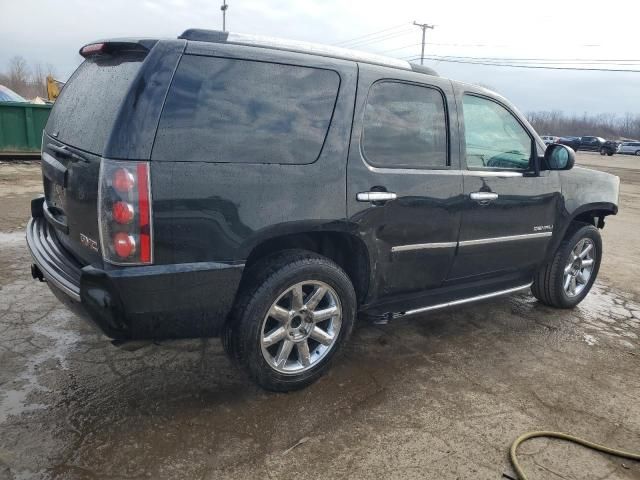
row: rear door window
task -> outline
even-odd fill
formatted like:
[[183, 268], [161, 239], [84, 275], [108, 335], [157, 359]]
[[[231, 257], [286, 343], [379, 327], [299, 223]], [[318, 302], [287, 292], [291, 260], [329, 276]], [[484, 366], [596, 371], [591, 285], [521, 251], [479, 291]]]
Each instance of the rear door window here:
[[170, 88], [160, 121], [152, 156], [154, 160], [177, 161], [200, 161], [234, 163], [308, 164], [314, 162], [320, 154], [331, 120], [339, 88], [340, 79], [336, 71], [256, 61], [189, 55], [185, 55], [181, 61]]
[[367, 162], [376, 167], [391, 168], [442, 168], [447, 166], [447, 125], [443, 94], [434, 88], [391, 81], [382, 81], [374, 84], [370, 89], [365, 110], [363, 130], [362, 149]]
[[101, 155], [114, 124], [119, 109], [144, 59], [145, 54], [129, 52], [115, 55], [101, 55], [85, 60], [76, 71], [64, 87], [52, 110], [46, 128], [47, 133], [64, 143], [95, 154]]

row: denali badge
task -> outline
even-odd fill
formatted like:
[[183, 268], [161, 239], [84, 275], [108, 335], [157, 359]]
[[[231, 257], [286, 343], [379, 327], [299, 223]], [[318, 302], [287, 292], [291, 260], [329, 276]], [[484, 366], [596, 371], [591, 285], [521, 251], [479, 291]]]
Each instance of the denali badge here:
[[81, 233], [80, 234], [80, 241], [83, 246], [91, 249], [97, 252], [98, 250], [97, 242], [94, 240]]
[[552, 225], [543, 225], [539, 226], [534, 226], [532, 230], [537, 232], [540, 231], [552, 231], [554, 226]]

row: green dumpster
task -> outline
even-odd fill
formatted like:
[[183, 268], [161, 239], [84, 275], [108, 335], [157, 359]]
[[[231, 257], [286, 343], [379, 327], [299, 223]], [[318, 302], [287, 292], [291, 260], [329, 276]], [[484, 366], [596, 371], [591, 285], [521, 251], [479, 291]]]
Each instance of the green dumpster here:
[[41, 105], [22, 102], [0, 102], [0, 155], [5, 156], [13, 154], [36, 154], [40, 152], [41, 146], [42, 133], [45, 126], [52, 107], [52, 105]]

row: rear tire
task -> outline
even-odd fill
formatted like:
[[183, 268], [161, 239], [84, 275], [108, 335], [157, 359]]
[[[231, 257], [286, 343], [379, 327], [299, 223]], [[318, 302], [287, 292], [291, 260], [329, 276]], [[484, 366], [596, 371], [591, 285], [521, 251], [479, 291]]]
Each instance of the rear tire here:
[[356, 295], [349, 277], [337, 264], [325, 257], [302, 250], [289, 250], [261, 260], [244, 273], [247, 279], [242, 288], [231, 316], [223, 331], [223, 344], [230, 357], [245, 370], [256, 383], [267, 390], [283, 392], [301, 389], [317, 380], [329, 367], [331, 361], [351, 335], [356, 315]]
[[581, 223], [574, 223], [551, 260], [539, 269], [534, 278], [532, 292], [539, 301], [547, 305], [558, 308], [573, 308], [583, 300], [590, 290], [598, 274], [602, 253], [602, 243], [600, 233], [593, 225]]
[[640, 156], [640, 150], [639, 150], [635, 152], [635, 154], [636, 156]]

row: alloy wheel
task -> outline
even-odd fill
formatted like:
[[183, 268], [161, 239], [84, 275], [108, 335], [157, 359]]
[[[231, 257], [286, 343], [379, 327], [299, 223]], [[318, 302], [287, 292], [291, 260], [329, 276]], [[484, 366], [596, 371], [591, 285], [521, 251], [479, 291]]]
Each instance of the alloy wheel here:
[[569, 260], [564, 270], [563, 287], [565, 294], [569, 297], [575, 297], [581, 294], [588, 284], [592, 274], [595, 262], [595, 257], [597, 254], [594, 242], [588, 238], [582, 238], [575, 246], [572, 250], [569, 256]]
[[334, 289], [324, 282], [313, 280], [299, 282], [285, 290], [271, 306], [262, 323], [260, 337], [261, 349], [264, 358], [271, 368], [282, 374], [300, 374], [316, 366], [336, 344], [342, 323], [342, 309], [339, 298]]

